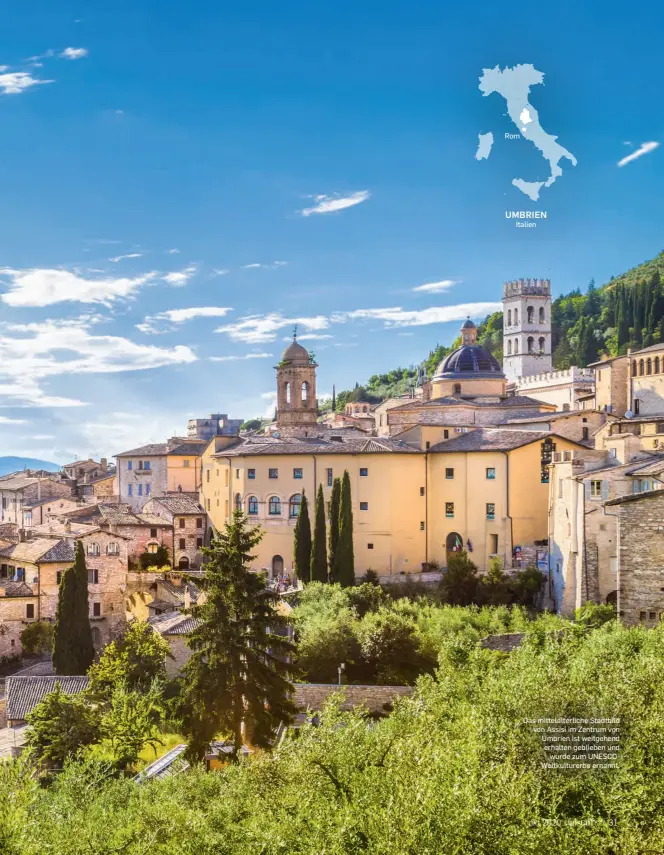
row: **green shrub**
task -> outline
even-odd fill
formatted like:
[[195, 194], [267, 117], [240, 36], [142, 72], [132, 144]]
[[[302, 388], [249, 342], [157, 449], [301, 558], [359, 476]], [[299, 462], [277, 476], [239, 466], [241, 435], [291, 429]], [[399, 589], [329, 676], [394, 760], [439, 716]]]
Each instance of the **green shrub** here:
[[46, 621], [37, 621], [27, 625], [20, 633], [20, 640], [24, 653], [28, 655], [38, 655], [51, 652], [53, 646], [54, 630], [53, 624]]

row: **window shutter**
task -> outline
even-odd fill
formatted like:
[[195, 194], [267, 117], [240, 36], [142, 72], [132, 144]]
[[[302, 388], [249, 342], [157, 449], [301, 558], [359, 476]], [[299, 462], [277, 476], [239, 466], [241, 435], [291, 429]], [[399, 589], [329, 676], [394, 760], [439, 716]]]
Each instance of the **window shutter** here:
[[589, 481], [584, 482], [585, 494], [585, 499], [588, 500], [591, 498], [591, 481], [587, 480]]
[[609, 498], [609, 482], [606, 480], [602, 480], [601, 487], [601, 496], [603, 501], [607, 501]]

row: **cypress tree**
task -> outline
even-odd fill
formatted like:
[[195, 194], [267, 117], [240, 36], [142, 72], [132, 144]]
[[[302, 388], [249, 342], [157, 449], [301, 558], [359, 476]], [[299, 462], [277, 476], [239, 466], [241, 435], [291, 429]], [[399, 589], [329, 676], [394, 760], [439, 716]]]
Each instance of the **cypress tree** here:
[[311, 581], [328, 582], [328, 575], [326, 541], [326, 532], [325, 505], [322, 485], [319, 485], [316, 499], [314, 531], [311, 550], [311, 570], [310, 575]]
[[334, 566], [334, 577], [342, 586], [347, 587], [353, 586], [355, 581], [353, 538], [353, 516], [352, 512], [350, 478], [347, 469], [344, 474], [342, 483], [339, 516], [339, 534]]
[[237, 510], [225, 530], [217, 533], [210, 547], [201, 549], [206, 560], [204, 577], [196, 582], [206, 595], [205, 600], [192, 606], [189, 612], [197, 624], [186, 640], [193, 653], [184, 667], [183, 694], [180, 710], [190, 758], [202, 759], [210, 742], [219, 733], [230, 733], [235, 757], [242, 746], [244, 723], [255, 746], [268, 747], [280, 722], [288, 722], [297, 710], [291, 700], [292, 686], [288, 679], [293, 668], [289, 663], [296, 649], [286, 636], [287, 619], [276, 610], [278, 595], [266, 588], [264, 577], [249, 570], [253, 558], [252, 551], [263, 537], [259, 528], [247, 528], [247, 519]]
[[333, 482], [329, 511], [329, 544], [328, 549], [329, 575], [330, 581], [338, 581], [335, 575], [335, 558], [338, 546], [339, 532], [339, 514], [341, 494], [341, 479], [336, 477]]
[[88, 577], [82, 542], [77, 540], [76, 544], [74, 565], [64, 572], [59, 588], [55, 619], [53, 653], [52, 658], [53, 667], [57, 675], [85, 675], [92, 663], [95, 655], [89, 618]]
[[295, 527], [294, 536], [294, 553], [295, 571], [298, 578], [304, 583], [311, 581], [310, 572], [311, 552], [312, 546], [310, 521], [306, 496], [303, 490], [300, 510]]

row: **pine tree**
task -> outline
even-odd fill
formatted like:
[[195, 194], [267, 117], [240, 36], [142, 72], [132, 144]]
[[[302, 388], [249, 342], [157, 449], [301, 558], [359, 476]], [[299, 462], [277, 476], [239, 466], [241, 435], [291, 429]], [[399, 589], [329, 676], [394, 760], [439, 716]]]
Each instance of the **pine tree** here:
[[77, 540], [76, 544], [74, 565], [64, 572], [60, 585], [56, 610], [52, 662], [57, 675], [84, 675], [92, 664], [95, 654], [89, 618], [88, 577], [82, 542]]
[[243, 746], [243, 723], [252, 743], [258, 747], [269, 747], [275, 728], [283, 721], [289, 721], [296, 711], [291, 699], [290, 664], [295, 648], [285, 635], [287, 621], [276, 609], [278, 595], [266, 588], [264, 577], [248, 570], [253, 558], [252, 551], [263, 537], [259, 528], [247, 528], [246, 519], [241, 512], [235, 510], [232, 520], [215, 538], [211, 546], [201, 550], [206, 560], [204, 577], [196, 581], [206, 596], [203, 602], [192, 606], [189, 612], [198, 624], [186, 640], [193, 653], [183, 669], [185, 688], [180, 712], [191, 758], [201, 759], [216, 734], [227, 734], [232, 741], [234, 758]]
[[306, 496], [303, 490], [300, 509], [294, 532], [294, 554], [295, 572], [298, 578], [304, 583], [311, 581], [310, 570], [312, 542], [311, 535], [311, 527]]
[[353, 538], [353, 516], [352, 512], [350, 478], [347, 470], [343, 474], [339, 514], [339, 531], [337, 547], [334, 562], [334, 579], [343, 586], [348, 587], [353, 586], [355, 581]]
[[328, 551], [329, 573], [330, 581], [338, 582], [338, 580], [335, 575], [335, 558], [338, 546], [339, 532], [339, 515], [341, 492], [341, 479], [336, 477], [333, 482], [329, 511], [329, 536]]
[[328, 575], [326, 537], [325, 504], [322, 485], [319, 485], [316, 501], [314, 531], [311, 550], [311, 570], [310, 575], [311, 581], [328, 582]]

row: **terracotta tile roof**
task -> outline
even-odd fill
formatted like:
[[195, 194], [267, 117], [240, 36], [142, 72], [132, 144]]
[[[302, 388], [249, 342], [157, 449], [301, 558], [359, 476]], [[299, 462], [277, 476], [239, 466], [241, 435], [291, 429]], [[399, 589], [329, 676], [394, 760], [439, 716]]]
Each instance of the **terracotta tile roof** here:
[[617, 505], [628, 502], [640, 501], [642, 500], [664, 495], [662, 489], [645, 491], [635, 494], [631, 494], [616, 498], [605, 502], [604, 505]]
[[37, 598], [37, 596], [29, 586], [22, 581], [8, 581], [1, 586], [4, 588], [5, 593], [5, 597], [32, 597]]
[[154, 497], [150, 500], [154, 503], [158, 503], [174, 514], [181, 515], [202, 515], [203, 509], [199, 504], [198, 500], [189, 495], [184, 494], [176, 494]]
[[434, 453], [446, 452], [508, 451], [542, 440], [548, 437], [562, 439], [559, 435], [549, 431], [541, 431], [500, 428], [480, 428], [473, 431], [437, 444], [429, 450]]
[[53, 691], [58, 683], [65, 694], [78, 694], [88, 688], [89, 680], [88, 676], [9, 676], [6, 681], [6, 714], [8, 720], [25, 720], [34, 707], [48, 694]]
[[187, 635], [202, 623], [200, 620], [189, 615], [178, 612], [176, 614], [168, 613], [149, 618], [148, 622], [156, 632], [163, 636], [168, 636]]
[[438, 407], [455, 407], [464, 406], [474, 408], [484, 408], [488, 407], [499, 408], [519, 408], [529, 406], [540, 408], [547, 406], [546, 403], [524, 395], [502, 396], [485, 396], [445, 396], [425, 401], [419, 401], [415, 399], [405, 404], [388, 409], [390, 414], [402, 410], [415, 410]]
[[198, 441], [182, 438], [180, 442], [176, 443], [162, 443], [150, 444], [114, 455], [116, 457], [126, 457], [130, 456], [143, 457], [171, 455], [179, 456], [182, 455], [201, 455], [208, 443], [202, 440]]
[[0, 556], [18, 561], [23, 561], [36, 564], [74, 561], [74, 546], [66, 540], [55, 541], [51, 538], [35, 538], [24, 542], [15, 543], [0, 549]]
[[[384, 437], [348, 437], [336, 432], [332, 431], [329, 439], [313, 438], [271, 439], [257, 437], [248, 438], [231, 447], [225, 449], [216, 456], [223, 457], [272, 455], [325, 454], [423, 453], [418, 449], [412, 447], [400, 440]], [[339, 436], [338, 440], [333, 439], [334, 436]]]

